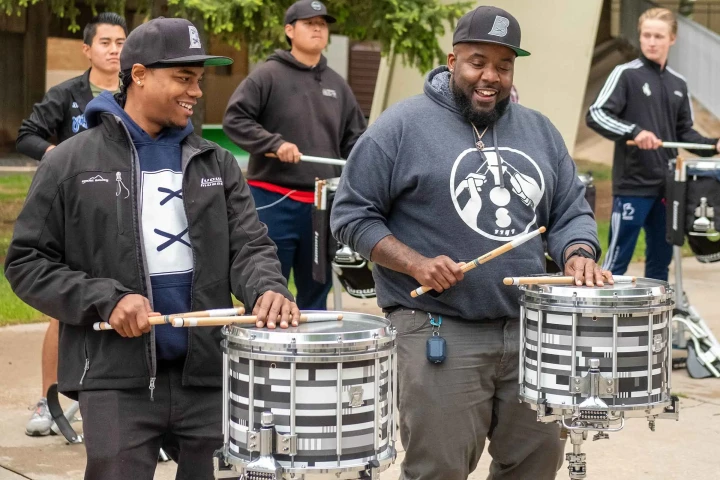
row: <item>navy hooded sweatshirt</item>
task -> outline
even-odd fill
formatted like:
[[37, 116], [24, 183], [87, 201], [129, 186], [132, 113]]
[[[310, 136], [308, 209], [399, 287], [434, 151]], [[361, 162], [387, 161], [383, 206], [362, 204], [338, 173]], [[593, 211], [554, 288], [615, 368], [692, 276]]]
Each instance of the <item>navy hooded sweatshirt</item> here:
[[[140, 179], [138, 205], [148, 270], [151, 280], [153, 310], [162, 314], [188, 312], [191, 308], [191, 294], [193, 270], [193, 260], [183, 199], [182, 187], [181, 142], [194, 130], [191, 122], [184, 128], [166, 128], [154, 139], [132, 120], [116, 101], [110, 92], [103, 92], [88, 104], [85, 114], [90, 128], [100, 123], [99, 113], [110, 112], [123, 123], [129, 132], [138, 155], [140, 166]], [[185, 357], [188, 347], [187, 330], [166, 325], [155, 326], [157, 357], [162, 360], [180, 360]], [[130, 195], [129, 189], [119, 186], [121, 196]]]

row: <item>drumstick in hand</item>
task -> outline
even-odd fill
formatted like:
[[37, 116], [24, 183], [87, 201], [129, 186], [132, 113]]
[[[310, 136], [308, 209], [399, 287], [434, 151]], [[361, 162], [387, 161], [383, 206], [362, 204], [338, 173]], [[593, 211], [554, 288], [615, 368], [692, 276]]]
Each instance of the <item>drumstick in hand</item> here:
[[[536, 276], [534, 277], [508, 277], [504, 278], [503, 283], [506, 285], [537, 285], [542, 284], [565, 285], [575, 285], [575, 278], [571, 276]], [[633, 276], [613, 276], [614, 283], [632, 283], [636, 282], [637, 278]]]
[[[172, 319], [180, 317], [211, 317], [232, 316], [243, 315], [246, 310], [242, 307], [235, 308], [228, 308], [214, 309], [166, 315], [153, 315], [149, 317], [149, 321], [150, 325], [172, 324]], [[98, 331], [103, 330], [114, 330], [112, 326], [107, 322], [96, 322], [93, 326], [94, 330]]]
[[[346, 166], [346, 160], [321, 157], [306, 155], [301, 155], [300, 160], [306, 162], [325, 164], [342, 166]], [[269, 158], [277, 158], [277, 155], [274, 153], [266, 153], [265, 156]]]
[[[717, 151], [716, 145], [704, 144], [693, 143], [675, 142], [669, 142], [663, 141], [661, 147], [664, 148], [671, 148], [676, 149], [681, 148], [689, 150], [710, 150]], [[629, 140], [625, 142], [629, 146], [637, 146], [637, 143], [633, 140]]]
[[[207, 318], [201, 318], [185, 317], [173, 319], [172, 324], [175, 327], [189, 327], [212, 326], [221, 326], [233, 324], [246, 325], [255, 325], [258, 319], [255, 315], [244, 316]], [[300, 316], [299, 323], [325, 322], [330, 321], [339, 321], [343, 319], [343, 314], [321, 313], [319, 314], [304, 314]]]
[[[501, 246], [487, 253], [464, 265], [461, 269], [463, 273], [473, 269], [480, 265], [485, 263], [520, 245], [545, 232], [546, 228], [543, 226], [536, 230], [520, 236], [516, 239]], [[410, 292], [411, 297], [415, 298], [433, 289], [432, 287], [424, 285]]]

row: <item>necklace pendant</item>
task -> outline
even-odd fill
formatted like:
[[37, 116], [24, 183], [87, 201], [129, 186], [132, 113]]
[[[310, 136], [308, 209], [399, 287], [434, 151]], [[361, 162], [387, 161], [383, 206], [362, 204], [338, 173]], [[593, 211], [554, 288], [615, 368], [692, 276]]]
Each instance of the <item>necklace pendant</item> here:
[[479, 139], [476, 143], [476, 146], [478, 150], [483, 150], [485, 147], [484, 142], [483, 142], [480, 140]]

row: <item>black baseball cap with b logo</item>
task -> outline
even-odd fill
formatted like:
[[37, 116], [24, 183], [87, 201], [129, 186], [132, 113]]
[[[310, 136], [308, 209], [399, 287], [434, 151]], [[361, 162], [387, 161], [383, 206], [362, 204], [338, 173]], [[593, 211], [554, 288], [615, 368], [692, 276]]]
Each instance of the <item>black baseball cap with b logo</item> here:
[[143, 24], [134, 29], [128, 36], [125, 42], [120, 56], [121, 70], [130, 70], [134, 64], [140, 64], [151, 68], [155, 68], [197, 64], [204, 66], [217, 66], [233, 64], [233, 60], [228, 57], [207, 55], [201, 43], [198, 30], [190, 21], [180, 18], [171, 18], [159, 17]]
[[520, 26], [515, 17], [502, 9], [490, 6], [481, 6], [461, 17], [457, 24], [453, 37], [453, 45], [460, 43], [491, 43], [505, 46], [511, 49], [519, 56], [529, 56], [530, 52], [520, 48], [521, 32]]

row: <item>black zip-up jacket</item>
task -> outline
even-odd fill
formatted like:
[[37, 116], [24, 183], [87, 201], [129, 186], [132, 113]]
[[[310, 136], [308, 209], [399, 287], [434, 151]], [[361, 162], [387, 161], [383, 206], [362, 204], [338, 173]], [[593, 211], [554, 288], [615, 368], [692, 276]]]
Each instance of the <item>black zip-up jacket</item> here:
[[86, 106], [93, 98], [89, 80], [90, 68], [82, 75], [68, 80], [49, 89], [42, 101], [34, 105], [31, 115], [22, 122], [16, 142], [17, 151], [37, 160], [41, 160], [47, 149], [51, 144], [50, 137], [56, 137], [58, 143], [61, 143], [74, 135], [87, 129], [87, 125], [84, 115]]
[[[153, 301], [140, 226], [138, 194], [140, 169], [137, 155], [125, 126], [112, 114], [102, 113], [98, 125], [62, 143], [48, 153], [36, 172], [24, 206], [17, 220], [5, 264], [5, 274], [16, 294], [31, 306], [60, 321], [59, 390], [74, 396], [78, 390], [153, 388], [156, 371], [154, 331], [137, 338], [124, 338], [112, 331], [93, 331], [93, 323], [108, 320], [118, 301], [127, 294], [141, 294]], [[231, 153], [191, 133], [182, 143], [183, 197], [193, 255], [192, 310], [232, 307], [231, 292], [251, 310], [261, 293], [272, 290], [292, 299], [281, 271], [274, 244], [267, 235], [267, 229], [258, 219], [250, 191]], [[189, 328], [189, 344], [183, 372], [183, 385], [220, 387], [222, 383], [221, 328]]]
[[230, 98], [223, 122], [223, 130], [232, 141], [251, 154], [247, 174], [247, 179], [267, 182], [284, 187], [310, 191], [314, 189], [316, 178], [340, 177], [340, 167], [306, 162], [292, 164], [265, 157], [265, 153], [274, 152], [286, 141], [296, 144], [302, 154], [333, 158], [347, 158], [353, 146], [368, 125], [353, 93], [343, 78], [328, 66], [324, 55], [316, 66], [310, 67], [299, 62], [288, 51], [278, 50], [244, 80]]
[[[684, 77], [667, 66], [663, 69], [656, 63], [642, 56], [637, 59], [616, 67], [609, 77], [595, 102], [590, 108], [586, 117], [587, 125], [601, 135], [615, 142], [613, 169], [613, 196], [656, 196], [663, 195], [669, 160], [677, 156], [677, 149], [642, 150], [626, 145], [626, 140], [633, 140], [643, 129], [652, 132], [661, 140], [708, 144], [716, 144], [718, 140], [704, 137], [693, 129], [693, 114], [690, 94]], [[704, 156], [713, 156], [715, 151], [701, 150], [692, 152]]]

